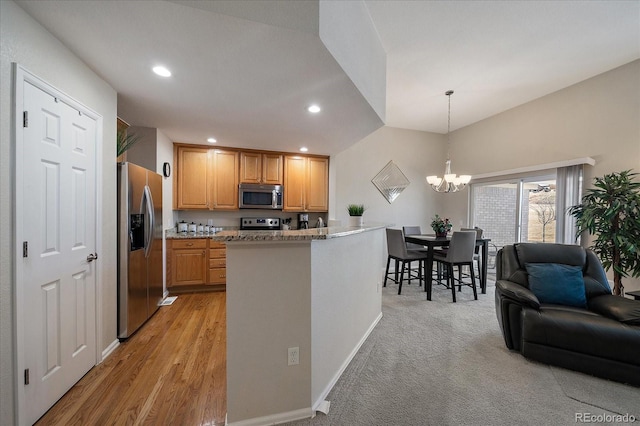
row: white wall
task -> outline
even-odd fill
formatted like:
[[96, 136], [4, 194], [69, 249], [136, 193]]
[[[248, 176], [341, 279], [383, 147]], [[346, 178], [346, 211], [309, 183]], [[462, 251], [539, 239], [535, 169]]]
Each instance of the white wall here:
[[[383, 127], [344, 151], [330, 158], [335, 178], [335, 188], [330, 200], [330, 219], [341, 220], [344, 225], [348, 224], [347, 204], [365, 204], [364, 221], [392, 224], [397, 227], [408, 225], [420, 225], [423, 230], [429, 230], [431, 218], [436, 214], [444, 214], [443, 200], [444, 196], [433, 191], [428, 187], [425, 177], [430, 174], [443, 174], [446, 154], [445, 136], [438, 134], [387, 127]], [[386, 164], [392, 160], [410, 181], [409, 185], [390, 205], [371, 181]]]
[[173, 143], [166, 135], [159, 130], [157, 130], [156, 141], [156, 172], [162, 175], [164, 162], [168, 162], [171, 166], [171, 177], [163, 177], [163, 227], [166, 230], [175, 227], [174, 214], [172, 207], [173, 193], [173, 173], [175, 173], [175, 165], [173, 159]]
[[[628, 64], [464, 128], [452, 133], [452, 156], [454, 171], [474, 174], [498, 171], [584, 157], [593, 157], [597, 163], [593, 166], [585, 166], [585, 187], [592, 187], [593, 177], [631, 168], [640, 173], [640, 59]], [[456, 226], [461, 221], [466, 222], [468, 191], [446, 197], [446, 214], [452, 217]], [[622, 279], [627, 291], [640, 290], [640, 279]]]
[[385, 122], [386, 112], [386, 55], [381, 42], [366, 5], [362, 2], [330, 1], [324, 1], [319, 2], [319, 36], [325, 46], [356, 86], [380, 118]]
[[[13, 83], [11, 63], [16, 62], [60, 90], [101, 114], [104, 122], [102, 152], [97, 153], [103, 172], [103, 183], [101, 205], [103, 230], [116, 229], [116, 168], [115, 164], [116, 116], [116, 92], [64, 46], [13, 2], [2, 0], [0, 6], [0, 213], [0, 425], [15, 424], [14, 396], [15, 390], [13, 352], [14, 308], [13, 275], [14, 252], [12, 248], [13, 228], [13, 188], [12, 177], [14, 161], [12, 122], [12, 91]], [[102, 324], [102, 349], [106, 347], [116, 339], [116, 232], [104, 232], [101, 246], [97, 248], [100, 258], [98, 277], [103, 289]]]
[[[640, 60], [638, 60], [451, 133], [451, 148], [452, 172], [459, 174], [481, 174], [590, 156], [596, 160], [596, 165], [585, 169], [585, 187], [589, 186], [595, 176], [628, 169], [640, 172]], [[331, 200], [330, 218], [346, 220], [345, 206], [350, 203], [363, 203], [368, 207], [364, 219], [394, 224], [397, 228], [404, 225], [420, 225], [429, 232], [431, 217], [436, 213], [451, 218], [455, 229], [467, 226], [469, 190], [454, 194], [436, 194], [424, 182], [424, 176], [431, 174], [441, 175], [446, 154], [446, 137], [442, 135], [384, 127], [332, 158], [335, 176], [335, 188]], [[412, 183], [391, 206], [381, 196], [370, 181], [391, 158], [399, 166]], [[627, 291], [640, 290], [640, 279], [625, 278], [623, 282]]]

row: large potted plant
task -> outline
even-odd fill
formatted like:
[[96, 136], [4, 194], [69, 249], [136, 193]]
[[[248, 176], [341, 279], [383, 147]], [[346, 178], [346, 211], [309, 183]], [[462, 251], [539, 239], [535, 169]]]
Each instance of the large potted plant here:
[[576, 239], [584, 232], [594, 235], [595, 239], [590, 247], [598, 256], [606, 270], [613, 269], [614, 284], [613, 293], [617, 295], [624, 295], [623, 277], [640, 277], [640, 182], [634, 180], [638, 174], [627, 170], [619, 173], [613, 173], [594, 178], [594, 188], [588, 189], [582, 199], [581, 204], [569, 208], [569, 213], [576, 218], [577, 232]]

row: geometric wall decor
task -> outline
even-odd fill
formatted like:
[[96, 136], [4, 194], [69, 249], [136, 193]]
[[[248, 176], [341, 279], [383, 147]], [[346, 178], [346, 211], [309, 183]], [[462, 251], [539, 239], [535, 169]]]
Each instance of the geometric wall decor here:
[[389, 161], [371, 181], [390, 204], [400, 195], [400, 193], [411, 183], [407, 178], [393, 161]]

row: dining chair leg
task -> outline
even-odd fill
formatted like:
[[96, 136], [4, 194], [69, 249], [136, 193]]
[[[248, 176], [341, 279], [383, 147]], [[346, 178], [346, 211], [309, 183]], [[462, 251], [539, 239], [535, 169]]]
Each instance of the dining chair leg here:
[[383, 287], [386, 287], [388, 275], [389, 273], [389, 269], [391, 258], [392, 257], [388, 257], [386, 268], [385, 276], [384, 280]]
[[470, 271], [471, 278], [473, 291], [474, 296], [474, 300], [478, 300], [476, 284], [475, 277], [474, 269], [473, 268], [473, 264], [471, 264]]
[[464, 265], [458, 265], [458, 292], [461, 292], [462, 282], [462, 266]]
[[400, 275], [399, 287], [398, 291], [398, 295], [402, 294], [401, 293], [402, 286], [405, 269], [406, 262], [403, 261]]
[[447, 267], [448, 273], [447, 281], [450, 282], [450, 285], [452, 293], [453, 303], [456, 303], [455, 285], [453, 265], [448, 263]]

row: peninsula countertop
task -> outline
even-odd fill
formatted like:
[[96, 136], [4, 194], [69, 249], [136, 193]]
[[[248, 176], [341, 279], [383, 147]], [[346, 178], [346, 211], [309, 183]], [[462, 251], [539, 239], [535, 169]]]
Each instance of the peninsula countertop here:
[[166, 231], [166, 239], [172, 239], [208, 238], [217, 241], [223, 242], [234, 241], [293, 241], [316, 240], [323, 240], [342, 237], [370, 231], [387, 227], [390, 225], [379, 223], [371, 223], [359, 227], [343, 226], [334, 226], [296, 230], [222, 230], [213, 234], [193, 233], [180, 233], [173, 230]]

